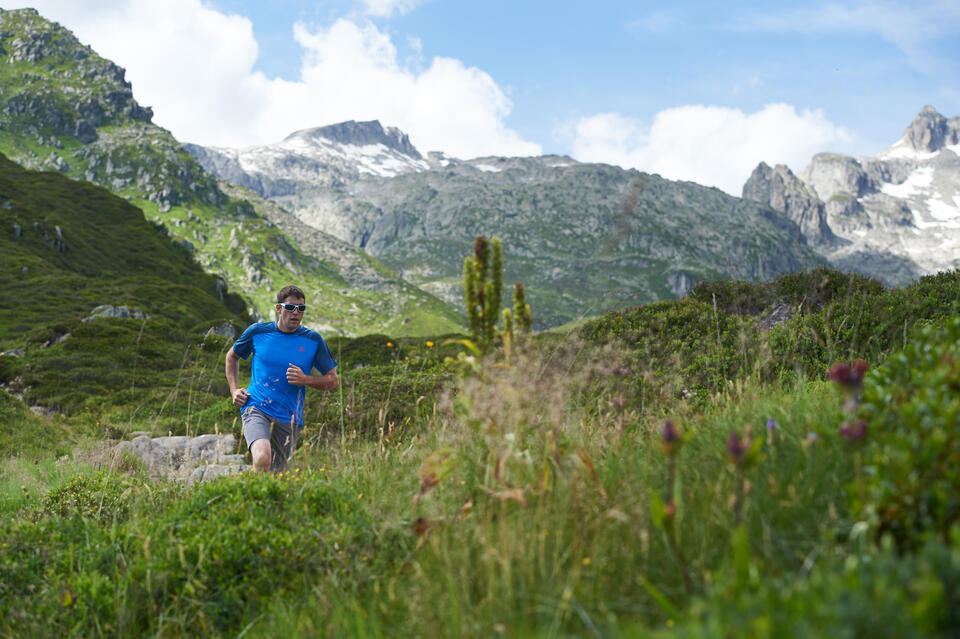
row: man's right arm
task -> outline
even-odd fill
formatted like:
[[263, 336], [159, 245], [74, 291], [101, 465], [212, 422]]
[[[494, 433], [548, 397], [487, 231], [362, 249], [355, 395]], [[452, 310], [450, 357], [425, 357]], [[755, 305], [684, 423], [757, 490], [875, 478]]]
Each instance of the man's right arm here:
[[239, 377], [239, 362], [240, 358], [231, 347], [227, 353], [225, 361], [225, 373], [228, 383], [233, 404], [239, 408], [246, 404], [249, 398], [249, 394], [246, 389], [239, 387], [238, 379]]

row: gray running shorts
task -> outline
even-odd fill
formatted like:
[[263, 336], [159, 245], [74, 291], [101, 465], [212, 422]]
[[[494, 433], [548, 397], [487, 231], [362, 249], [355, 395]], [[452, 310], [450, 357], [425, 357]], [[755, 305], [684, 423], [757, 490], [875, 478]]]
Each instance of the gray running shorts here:
[[288, 461], [295, 447], [298, 432], [298, 428], [267, 415], [258, 408], [252, 406], [242, 409], [242, 416], [243, 432], [248, 448], [258, 439], [268, 439], [271, 444], [271, 471], [278, 472], [286, 470]]

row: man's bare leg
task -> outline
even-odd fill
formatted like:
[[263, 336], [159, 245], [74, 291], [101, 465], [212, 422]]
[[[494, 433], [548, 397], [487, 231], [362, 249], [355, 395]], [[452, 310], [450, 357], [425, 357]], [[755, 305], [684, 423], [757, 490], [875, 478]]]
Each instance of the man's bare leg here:
[[253, 469], [257, 472], [266, 472], [270, 470], [271, 460], [271, 448], [270, 439], [262, 438], [254, 441], [250, 448], [253, 462]]

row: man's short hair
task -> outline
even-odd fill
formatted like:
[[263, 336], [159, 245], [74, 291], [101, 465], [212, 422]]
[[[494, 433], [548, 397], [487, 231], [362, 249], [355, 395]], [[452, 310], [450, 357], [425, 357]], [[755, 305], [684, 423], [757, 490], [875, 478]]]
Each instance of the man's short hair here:
[[292, 285], [287, 285], [278, 292], [276, 298], [278, 303], [283, 303], [288, 297], [292, 297], [302, 299], [305, 301], [305, 294], [299, 287]]

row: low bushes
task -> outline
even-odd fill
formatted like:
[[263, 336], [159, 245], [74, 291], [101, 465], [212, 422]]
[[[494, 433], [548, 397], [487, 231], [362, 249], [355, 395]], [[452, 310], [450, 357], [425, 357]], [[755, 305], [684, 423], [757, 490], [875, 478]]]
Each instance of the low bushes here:
[[921, 327], [903, 350], [894, 354], [867, 376], [858, 416], [870, 426], [864, 456], [864, 488], [867, 496], [861, 506], [877, 519], [879, 534], [891, 533], [900, 547], [915, 547], [931, 536], [947, 541], [952, 527], [960, 525], [960, 318], [956, 317], [943, 324]]
[[0, 635], [45, 636], [58, 633], [88, 636], [205, 635], [235, 635], [273, 600], [305, 596], [316, 584], [327, 581], [347, 590], [385, 571], [394, 569], [410, 549], [408, 534], [377, 527], [363, 503], [343, 481], [327, 481], [322, 473], [294, 472], [281, 476], [247, 475], [204, 484], [187, 494], [108, 473], [80, 476], [47, 496], [37, 510], [35, 521], [17, 520], [0, 523]]

